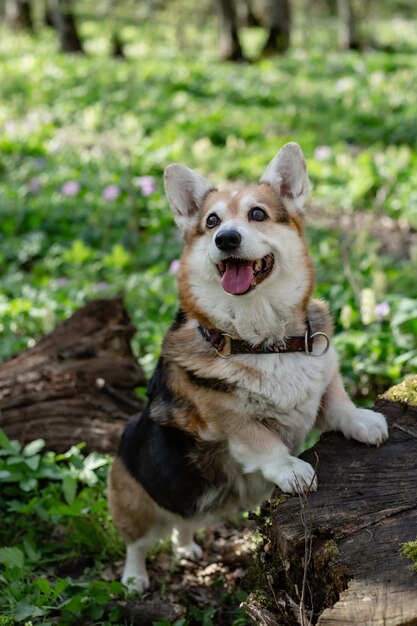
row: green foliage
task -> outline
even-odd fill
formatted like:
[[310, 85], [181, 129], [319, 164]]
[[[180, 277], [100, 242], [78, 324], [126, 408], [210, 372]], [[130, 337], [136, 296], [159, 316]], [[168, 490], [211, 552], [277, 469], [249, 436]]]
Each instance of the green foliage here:
[[[87, 616], [95, 621], [100, 620], [106, 612], [108, 622], [115, 622], [120, 616], [120, 608], [116, 604], [109, 611], [108, 606], [114, 597], [124, 597], [123, 585], [91, 579], [91, 573], [100, 569], [102, 564], [122, 555], [122, 547], [120, 539], [110, 520], [103, 494], [110, 458], [94, 453], [84, 456], [80, 446], [75, 446], [65, 453], [42, 452], [44, 440], [36, 440], [23, 447], [16, 440], [11, 442], [0, 429], [0, 476], [2, 483], [0, 502], [0, 598], [0, 613], [8, 613], [18, 622], [30, 619], [35, 623], [51, 623], [48, 619], [59, 619], [60, 624], [78, 624], [81, 616]], [[89, 572], [87, 579], [74, 581], [68, 576], [55, 575], [61, 570], [70, 572], [71, 568]]]
[[417, 574], [417, 539], [414, 541], [412, 541], [402, 544], [401, 550], [401, 554], [412, 560], [413, 565], [413, 569]]
[[[174, 48], [173, 30], [165, 30], [168, 49], [155, 47], [158, 24], [150, 35], [148, 28], [126, 29], [125, 37], [131, 44], [129, 61], [121, 63], [99, 55], [75, 59], [54, 53], [55, 40], [43, 35], [35, 41], [3, 37], [0, 44], [0, 67], [2, 78], [0, 156], [0, 203], [2, 214], [0, 236], [0, 359], [28, 346], [90, 298], [123, 293], [139, 332], [133, 344], [149, 374], [155, 364], [161, 340], [177, 306], [175, 277], [168, 269], [180, 253], [180, 245], [162, 188], [161, 173], [167, 162], [178, 160], [199, 168], [217, 183], [225, 179], [255, 180], [279, 147], [288, 139], [299, 141], [306, 153], [313, 185], [312, 201], [336, 223], [341, 210], [353, 216], [357, 210], [400, 218], [403, 225], [417, 226], [417, 158], [412, 148], [417, 139], [411, 85], [417, 81], [417, 67], [411, 54], [377, 52], [340, 54], [329, 49], [324, 57], [314, 46], [309, 53], [296, 47], [284, 59], [263, 61], [255, 66], [236, 66], [217, 63], [213, 46], [203, 50], [201, 59], [191, 60]], [[416, 251], [391, 250], [364, 227], [353, 226], [354, 233], [320, 227], [315, 213], [308, 230], [317, 267], [318, 295], [328, 299], [336, 321], [337, 343], [350, 393], [367, 399], [414, 369], [417, 363], [416, 324]], [[86, 40], [101, 36], [92, 23], [84, 23]], [[387, 302], [391, 312], [377, 319], [374, 306]], [[341, 260], [341, 233], [346, 240], [344, 266]], [[347, 262], [354, 281], [347, 279]], [[133, 45], [141, 40], [140, 51]]]
[[[377, 236], [367, 228], [367, 216], [383, 226], [389, 216], [404, 232], [417, 226], [417, 132], [413, 86], [417, 81], [416, 45], [417, 23], [412, 17], [406, 22], [379, 19], [373, 22], [375, 40], [395, 51], [336, 52], [326, 23], [326, 50], [314, 33], [304, 33], [306, 48], [299, 47], [301, 32], [294, 32], [294, 46], [286, 57], [245, 65], [219, 64], [215, 31], [187, 25], [181, 28], [182, 51], [177, 48], [179, 31], [173, 19], [168, 26], [153, 20], [134, 27], [122, 21], [128, 60], [120, 63], [102, 54], [109, 37], [109, 24], [97, 24], [83, 16], [82, 30], [89, 56], [81, 58], [56, 54], [56, 36], [42, 32], [34, 39], [0, 33], [0, 360], [26, 348], [88, 300], [122, 293], [138, 331], [133, 346], [149, 374], [155, 364], [163, 335], [177, 308], [175, 267], [181, 248], [162, 188], [162, 170], [167, 163], [178, 160], [198, 169], [217, 184], [237, 180], [254, 182], [284, 141], [297, 140], [305, 150], [312, 182], [311, 209], [308, 232], [317, 271], [317, 295], [329, 301], [336, 325], [336, 343], [345, 379], [352, 394], [367, 401], [417, 367], [417, 249], [390, 245], [391, 231]], [[108, 516], [104, 495], [109, 458], [101, 455], [84, 455], [80, 445], [63, 454], [44, 452], [42, 440], [23, 447], [0, 433], [0, 625], [29, 621], [34, 624], [120, 623], [120, 608], [115, 599], [125, 597], [121, 585], [99, 580], [103, 564], [121, 555], [122, 545]], [[217, 623], [210, 606], [175, 622], [175, 626]], [[262, 45], [262, 33], [257, 29], [243, 32], [244, 45], [254, 56]], [[231, 618], [232, 626], [242, 626], [247, 618], [236, 609]], [[403, 553], [413, 558], [415, 547], [405, 547]], [[171, 17], [183, 3], [174, 2]]]
[[[216, 619], [216, 609], [211, 607], [201, 608], [195, 606], [190, 608], [186, 618], [175, 620], [173, 623], [168, 620], [162, 620], [154, 622], [153, 626], [215, 626], [218, 622]], [[248, 626], [249, 620], [243, 609], [237, 608], [233, 608], [230, 612], [230, 626]], [[241, 590], [233, 594], [225, 594], [225, 603], [232, 605], [238, 605], [247, 598], [247, 594]]]

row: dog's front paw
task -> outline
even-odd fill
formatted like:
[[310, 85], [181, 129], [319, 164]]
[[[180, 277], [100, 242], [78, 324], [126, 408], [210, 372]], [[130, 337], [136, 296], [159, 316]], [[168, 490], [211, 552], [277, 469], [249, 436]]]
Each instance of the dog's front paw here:
[[317, 478], [314, 468], [308, 463], [295, 457], [290, 457], [290, 460], [284, 465], [280, 466], [276, 474], [272, 480], [283, 492], [292, 494], [313, 492], [317, 490]]
[[150, 584], [149, 578], [147, 574], [148, 573], [136, 574], [132, 572], [124, 571], [122, 578], [122, 583], [131, 591], [136, 591], [142, 593], [149, 588]]
[[202, 548], [194, 541], [186, 545], [181, 545], [173, 546], [173, 550], [175, 555], [181, 559], [193, 560], [197, 560], [201, 558], [203, 554]]
[[385, 416], [380, 413], [367, 409], [363, 409], [357, 408], [351, 417], [345, 429], [344, 435], [368, 445], [373, 445], [380, 446], [388, 437], [388, 429]]

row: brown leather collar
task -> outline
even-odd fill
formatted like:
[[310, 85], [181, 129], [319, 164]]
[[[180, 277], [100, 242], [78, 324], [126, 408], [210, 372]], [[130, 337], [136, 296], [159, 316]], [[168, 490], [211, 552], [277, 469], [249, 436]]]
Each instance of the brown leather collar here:
[[[318, 332], [312, 334], [309, 321], [307, 319], [305, 335], [299, 336], [291, 336], [272, 344], [267, 345], [261, 343], [254, 346], [242, 340], [232, 338], [229, 334], [215, 329], [209, 329], [200, 324], [198, 329], [203, 338], [210, 343], [220, 358], [228, 358], [235, 354], [269, 354], [299, 352], [304, 352], [311, 356], [320, 356], [326, 353], [329, 347], [330, 342], [328, 337], [324, 333]], [[325, 337], [326, 344], [323, 350], [319, 353], [313, 353], [314, 337]]]

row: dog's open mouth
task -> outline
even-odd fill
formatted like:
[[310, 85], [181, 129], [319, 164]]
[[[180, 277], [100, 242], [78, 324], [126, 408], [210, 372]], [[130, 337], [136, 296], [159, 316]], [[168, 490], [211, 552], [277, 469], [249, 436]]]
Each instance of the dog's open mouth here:
[[221, 284], [224, 290], [229, 293], [235, 295], [242, 295], [248, 292], [265, 280], [272, 270], [274, 265], [274, 256], [269, 254], [260, 259], [252, 260], [233, 258], [226, 259], [217, 264], [217, 268], [221, 277]]

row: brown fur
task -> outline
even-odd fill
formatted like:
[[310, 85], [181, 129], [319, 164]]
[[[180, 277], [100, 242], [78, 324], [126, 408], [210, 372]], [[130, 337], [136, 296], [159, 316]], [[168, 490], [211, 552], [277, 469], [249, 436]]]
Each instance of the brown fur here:
[[[290, 223], [290, 217], [280, 197], [270, 185], [263, 183], [253, 187], [245, 188], [239, 191], [234, 195], [229, 192], [213, 192], [208, 195], [202, 209], [199, 230], [200, 234], [205, 233], [205, 222], [207, 217], [217, 202], [222, 201], [228, 206], [228, 210], [231, 216], [235, 217], [240, 214], [240, 210], [239, 203], [242, 197], [249, 193], [256, 199], [258, 203], [266, 207], [269, 217], [278, 223]], [[256, 226], [262, 228], [263, 223], [257, 223]], [[298, 230], [300, 223], [296, 220], [298, 225], [294, 224]]]
[[[303, 156], [297, 144], [287, 144], [269, 165], [259, 185], [230, 192], [218, 192], [200, 175], [177, 163], [166, 168], [166, 193], [186, 242], [178, 279], [181, 308], [163, 343], [162, 353], [149, 388], [149, 403], [140, 419], [126, 428], [109, 479], [109, 505], [115, 522], [127, 545], [127, 560], [122, 580], [142, 592], [149, 584], [145, 563], [146, 550], [171, 527], [175, 527], [172, 544], [177, 552], [198, 559], [202, 551], [192, 540], [192, 531], [205, 517], [255, 507], [270, 493], [274, 483], [287, 493], [317, 488], [313, 467], [293, 457], [318, 416], [325, 427], [337, 429], [366, 443], [381, 443], [387, 435], [373, 415], [368, 432], [359, 423], [363, 410], [355, 409], [344, 391], [333, 350], [325, 357], [326, 337], [316, 337], [318, 348], [312, 356], [324, 355], [320, 366], [300, 356], [274, 357], [232, 355], [230, 360], [222, 360], [213, 348], [218, 332], [253, 344], [275, 344], [297, 334], [304, 342], [309, 324], [312, 332], [332, 336], [332, 324], [326, 303], [312, 300], [315, 273], [306, 240], [302, 210], [308, 186]], [[240, 304], [221, 293], [215, 280], [219, 280], [227, 293], [243, 296], [269, 277], [277, 258], [276, 279], [259, 297], [251, 296]], [[252, 269], [239, 277], [243, 262]], [[206, 222], [209, 213], [216, 213], [219, 219]], [[251, 213], [258, 206], [268, 215]], [[358, 425], [348, 426], [351, 415]], [[279, 284], [281, 268], [284, 280]], [[264, 364], [262, 358], [274, 360]]]
[[[217, 202], [222, 201], [227, 205], [229, 214], [237, 217], [240, 213], [239, 203], [242, 197], [249, 193], [265, 208], [269, 218], [276, 222], [295, 230], [303, 241], [304, 247], [305, 261], [309, 276], [309, 283], [301, 303], [300, 311], [303, 317], [306, 317], [308, 304], [311, 299], [314, 288], [314, 267], [305, 237], [304, 220], [302, 216], [288, 213], [279, 195], [269, 183], [261, 183], [255, 187], [243, 188], [234, 195], [230, 192], [220, 192], [213, 189], [205, 198], [201, 212], [201, 219], [195, 230], [186, 237], [186, 243], [178, 278], [179, 292], [182, 309], [206, 327], [210, 327], [210, 321], [206, 314], [199, 309], [191, 292], [188, 281], [188, 257], [190, 253], [190, 246], [196, 236], [203, 236], [206, 231], [205, 221]], [[261, 230], [268, 229], [268, 220], [264, 222], [254, 222], [253, 226]]]
[[125, 543], [131, 543], [144, 535], [156, 520], [158, 516], [158, 506], [139, 483], [130, 475], [119, 458], [116, 458], [109, 473], [108, 494], [109, 508], [114, 522], [122, 536]]
[[182, 260], [178, 276], [178, 280], [179, 294], [182, 310], [199, 321], [203, 325], [210, 327], [210, 320], [197, 306], [191, 292], [188, 281], [187, 257], [189, 256], [190, 250], [185, 249], [182, 258]]

